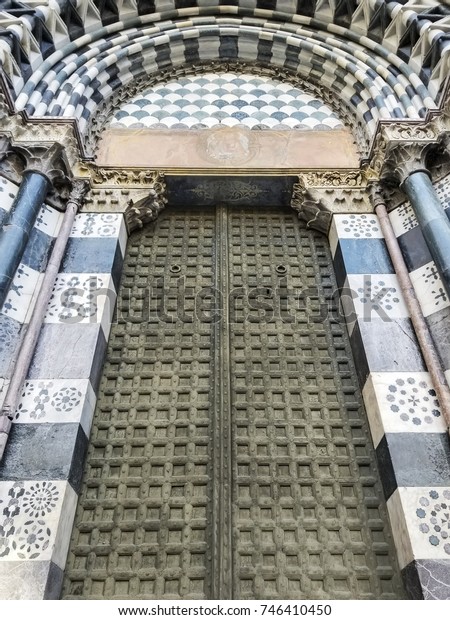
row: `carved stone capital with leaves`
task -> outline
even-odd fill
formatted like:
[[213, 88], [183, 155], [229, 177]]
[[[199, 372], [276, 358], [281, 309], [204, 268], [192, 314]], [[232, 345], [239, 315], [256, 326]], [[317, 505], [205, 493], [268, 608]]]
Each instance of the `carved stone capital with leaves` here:
[[70, 191], [70, 179], [72, 175], [62, 144], [55, 142], [51, 144], [46, 143], [30, 144], [13, 143], [12, 144], [14, 151], [24, 163], [23, 172], [29, 171], [38, 173], [42, 175], [47, 179], [49, 187], [46, 202], [52, 206], [60, 210], [64, 210]]
[[23, 161], [14, 150], [11, 145], [11, 140], [10, 136], [3, 134], [5, 135], [0, 136], [0, 174], [4, 176], [14, 183], [19, 184], [21, 181], [24, 167], [24, 163]]
[[64, 153], [64, 149], [62, 145], [58, 143], [54, 143], [50, 145], [44, 144], [13, 145], [15, 150], [21, 155], [25, 162], [25, 171], [36, 172], [46, 177], [50, 185], [67, 180], [70, 175], [69, 167]]
[[372, 206], [375, 211], [376, 207], [381, 205], [386, 206], [386, 197], [384, 189], [380, 182], [374, 182], [369, 184], [368, 188], [368, 192]]
[[415, 172], [423, 171], [429, 174], [426, 160], [431, 150], [436, 147], [436, 143], [405, 143], [395, 143], [388, 146], [384, 163], [381, 173], [381, 179], [388, 183], [397, 183], [401, 186], [408, 177]]
[[84, 199], [89, 189], [89, 182], [84, 179], [74, 179], [72, 182], [71, 189], [68, 201], [76, 206], [77, 210], [81, 208]]

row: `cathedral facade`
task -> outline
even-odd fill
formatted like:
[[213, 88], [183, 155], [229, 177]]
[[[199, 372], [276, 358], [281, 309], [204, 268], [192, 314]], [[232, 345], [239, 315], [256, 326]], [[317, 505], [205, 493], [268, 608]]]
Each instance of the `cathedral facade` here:
[[229, 3], [188, 0], [0, 0], [0, 309], [0, 596], [4, 599], [450, 599], [450, 185], [450, 6], [435, 0], [235, 0]]

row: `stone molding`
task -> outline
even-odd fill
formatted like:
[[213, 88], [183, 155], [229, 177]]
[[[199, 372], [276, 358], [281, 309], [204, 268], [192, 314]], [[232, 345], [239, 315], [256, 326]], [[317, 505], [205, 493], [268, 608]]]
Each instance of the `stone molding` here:
[[105, 168], [90, 164], [82, 163], [76, 169], [77, 177], [90, 179], [94, 188], [98, 186], [116, 188], [114, 187], [131, 188], [152, 188], [159, 183], [163, 182], [163, 174], [157, 171], [147, 169], [123, 168]]

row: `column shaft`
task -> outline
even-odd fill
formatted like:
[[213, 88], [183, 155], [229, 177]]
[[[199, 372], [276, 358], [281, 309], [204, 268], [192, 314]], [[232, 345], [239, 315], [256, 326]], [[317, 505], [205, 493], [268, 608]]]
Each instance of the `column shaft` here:
[[422, 171], [417, 171], [409, 175], [403, 183], [402, 187], [409, 199], [424, 236], [425, 240], [442, 278], [446, 291], [450, 296], [450, 223], [428, 175]]
[[49, 183], [45, 175], [32, 171], [26, 171], [18, 192], [0, 234], [0, 254], [1, 258], [0, 269], [0, 307], [3, 305], [9, 290], [15, 272], [20, 262], [37, 216], [47, 194]]

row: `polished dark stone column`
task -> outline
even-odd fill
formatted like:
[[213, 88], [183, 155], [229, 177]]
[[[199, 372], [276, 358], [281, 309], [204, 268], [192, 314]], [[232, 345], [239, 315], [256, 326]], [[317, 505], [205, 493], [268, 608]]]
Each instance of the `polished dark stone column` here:
[[48, 178], [40, 173], [33, 171], [26, 171], [17, 195], [7, 216], [0, 234], [0, 307], [3, 305], [12, 282], [13, 277], [21, 259], [37, 216], [46, 196], [49, 186]]
[[414, 171], [403, 182], [402, 187], [409, 199], [428, 247], [439, 271], [448, 294], [450, 295], [450, 222], [445, 213], [428, 174], [423, 171]]

